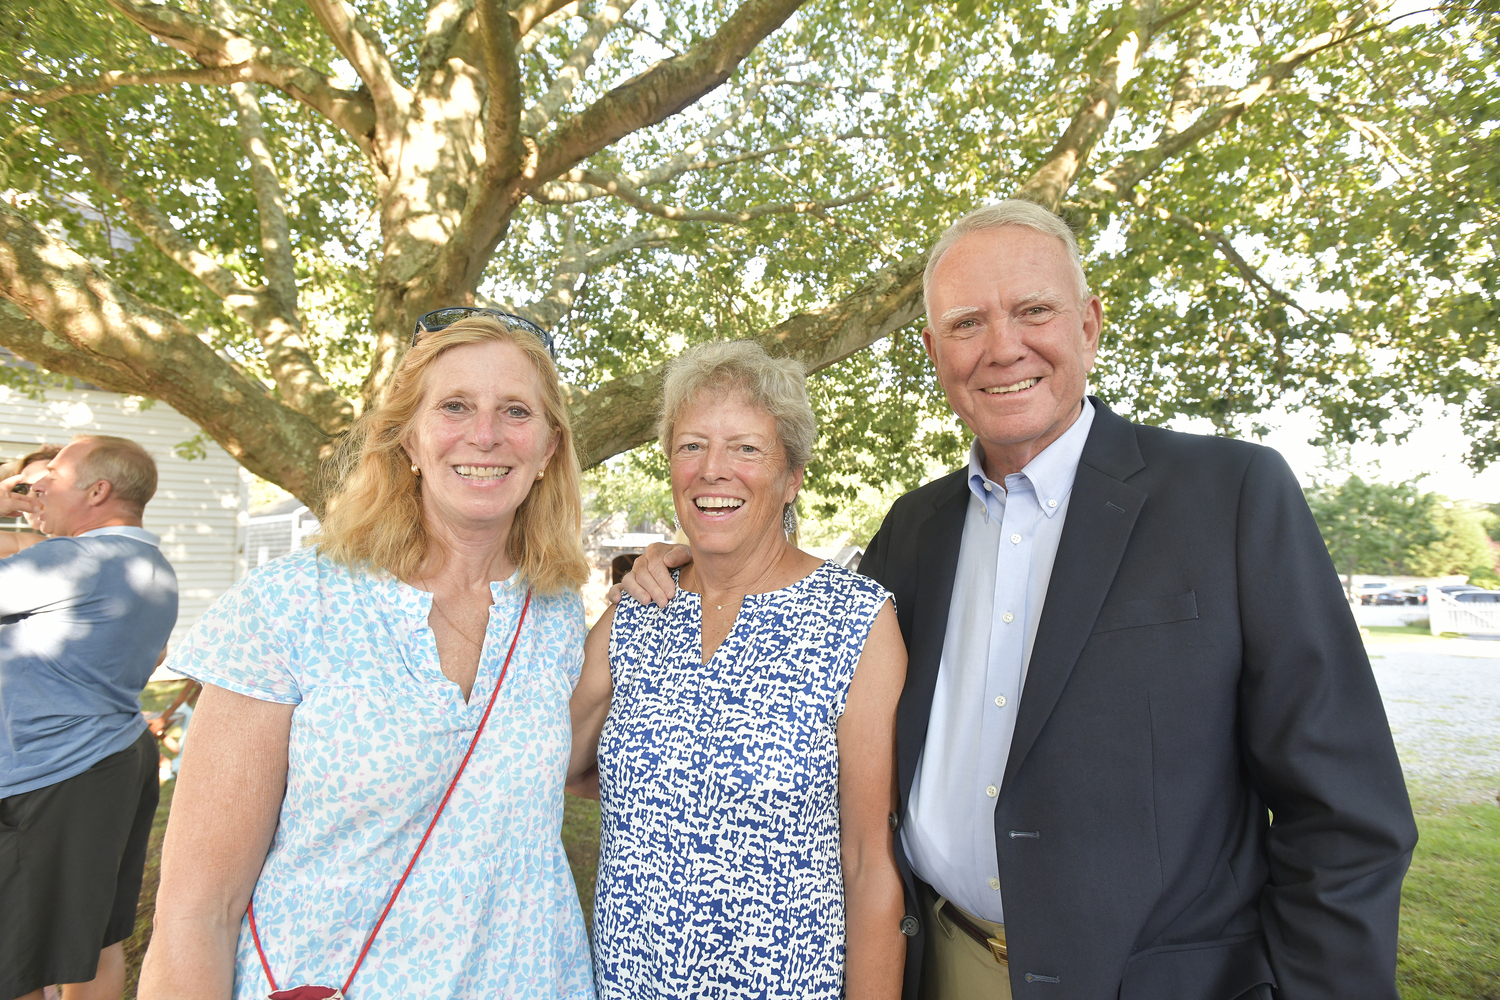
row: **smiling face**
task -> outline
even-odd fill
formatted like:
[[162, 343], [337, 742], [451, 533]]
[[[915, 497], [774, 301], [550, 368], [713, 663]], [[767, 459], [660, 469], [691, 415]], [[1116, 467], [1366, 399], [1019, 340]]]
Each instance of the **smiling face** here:
[[786, 542], [782, 526], [783, 506], [794, 499], [803, 479], [803, 470], [789, 470], [774, 418], [765, 409], [751, 402], [741, 391], [723, 393], [711, 390], [700, 393], [678, 416], [672, 428], [670, 464], [674, 503], [680, 523], [695, 555], [736, 555], [747, 557], [760, 550], [773, 551]]
[[978, 437], [985, 455], [986, 474], [996, 480], [1019, 470], [1070, 427], [1080, 412], [1088, 372], [1092, 369], [1102, 325], [1102, 308], [1098, 297], [1081, 298], [1065, 247], [1057, 238], [1023, 226], [1005, 226], [964, 236], [943, 255], [931, 277], [926, 304], [930, 323], [922, 336], [951, 406]]
[[511, 343], [485, 342], [450, 348], [430, 364], [425, 395], [403, 445], [409, 459], [421, 469], [421, 501], [428, 524], [465, 534], [498, 532], [501, 539], [507, 537], [514, 515], [557, 446], [558, 436], [547, 423], [539, 377], [525, 354]]

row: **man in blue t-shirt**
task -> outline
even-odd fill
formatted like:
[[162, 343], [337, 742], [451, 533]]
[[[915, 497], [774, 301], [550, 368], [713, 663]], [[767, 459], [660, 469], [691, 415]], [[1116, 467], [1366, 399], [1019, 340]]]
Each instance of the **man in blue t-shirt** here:
[[158, 798], [157, 750], [137, 702], [176, 621], [178, 600], [175, 572], [159, 550], [159, 538], [141, 528], [143, 508], [157, 489], [156, 463], [139, 444], [113, 436], [83, 436], [61, 449], [28, 495], [10, 492], [18, 477], [0, 481], [0, 517], [35, 512], [50, 538], [0, 561], [0, 900], [0, 1000], [41, 998], [44, 985], [73, 984], [68, 996], [118, 1000], [124, 988], [123, 942], [133, 930], [150, 827]]

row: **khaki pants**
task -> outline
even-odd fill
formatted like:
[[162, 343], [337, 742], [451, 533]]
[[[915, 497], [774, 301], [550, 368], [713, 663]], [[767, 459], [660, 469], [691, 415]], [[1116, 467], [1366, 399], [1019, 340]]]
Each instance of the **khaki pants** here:
[[[982, 945], [950, 921], [943, 911], [954, 905], [939, 896], [928, 886], [921, 884], [919, 890], [926, 919], [926, 931], [921, 974], [921, 994], [924, 1000], [1012, 1000], [1008, 966], [1001, 965], [986, 946]], [[1003, 942], [1005, 938], [1004, 926], [963, 912], [972, 923]]]

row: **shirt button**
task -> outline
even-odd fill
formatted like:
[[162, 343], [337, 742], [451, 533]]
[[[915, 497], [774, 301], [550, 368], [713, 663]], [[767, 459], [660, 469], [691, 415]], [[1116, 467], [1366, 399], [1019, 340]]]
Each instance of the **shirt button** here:
[[991, 878], [989, 882], [990, 889], [998, 891], [1000, 888], [1000, 882], [998, 878]]
[[994, 785], [989, 785], [986, 789], [986, 794], [990, 797], [996, 797], [998, 794], [998, 788]]
[[1049, 508], [1056, 508], [1059, 502], [1055, 499], [1049, 499], [1047, 502]]
[[1021, 536], [1019, 533], [1015, 533], [1010, 537], [1010, 541], [1014, 544], [1018, 544], [1021, 540]]
[[994, 701], [997, 707], [1005, 707], [1007, 703], [1007, 699], [1003, 695], [995, 697]]
[[984, 485], [986, 492], [992, 492], [993, 488], [993, 484], [986, 482]]
[[1014, 618], [1014, 614], [1008, 611], [1003, 613], [1002, 618], [1003, 622], [1007, 623], [1007, 624], [1012, 622]]

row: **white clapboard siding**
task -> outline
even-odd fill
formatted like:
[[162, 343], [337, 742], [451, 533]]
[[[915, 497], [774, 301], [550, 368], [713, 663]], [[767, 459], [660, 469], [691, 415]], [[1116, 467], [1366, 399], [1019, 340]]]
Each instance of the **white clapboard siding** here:
[[248, 477], [230, 455], [216, 444], [205, 439], [206, 457], [194, 461], [177, 457], [173, 447], [196, 437], [200, 429], [163, 402], [148, 402], [93, 388], [48, 389], [40, 402], [0, 384], [0, 460], [15, 459], [43, 444], [66, 444], [74, 434], [96, 433], [127, 437], [142, 444], [157, 462], [159, 478], [157, 493], [144, 512], [143, 526], [162, 537], [162, 551], [174, 567], [179, 582], [180, 612], [171, 642], [177, 642], [215, 599], [227, 589], [242, 570], [243, 529], [248, 503]]

